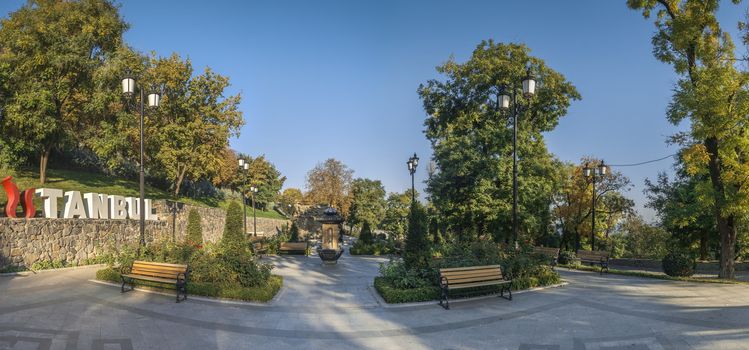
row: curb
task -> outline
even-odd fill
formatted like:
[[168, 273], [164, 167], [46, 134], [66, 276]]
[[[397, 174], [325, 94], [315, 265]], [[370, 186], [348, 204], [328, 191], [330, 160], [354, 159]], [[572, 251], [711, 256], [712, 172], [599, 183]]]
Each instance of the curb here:
[[[439, 305], [439, 301], [436, 300], [420, 302], [403, 303], [389, 304], [382, 298], [376, 290], [373, 285], [367, 285], [381, 307], [388, 309], [406, 308], [423, 306], [434, 305]], [[565, 281], [561, 283], [552, 285], [531, 288], [512, 292], [513, 296], [519, 294], [539, 291], [547, 289], [563, 287], [570, 283]], [[487, 299], [496, 297], [496, 295], [486, 295], [482, 296], [468, 298], [454, 299], [450, 300], [450, 304], [456, 303], [469, 302]]]
[[[280, 290], [273, 299], [267, 303], [263, 303], [244, 301], [232, 299], [201, 296], [189, 295], [187, 300], [195, 300], [203, 302], [230, 305], [238, 305], [268, 307], [272, 306], [272, 304], [281, 293]], [[175, 297], [175, 293], [168, 293], [160, 291], [137, 287], [133, 289], [135, 291], [166, 296], [173, 298]], [[119, 288], [122, 286], [120, 284], [92, 279], [89, 279], [88, 282]]]
[[69, 267], [61, 268], [50, 269], [34, 270], [30, 270], [15, 272], [0, 273], [0, 277], [13, 276], [28, 276], [37, 274], [42, 273], [53, 272], [66, 271], [87, 268], [99, 268], [106, 267], [108, 264], [95, 264], [91, 265], [85, 265]]

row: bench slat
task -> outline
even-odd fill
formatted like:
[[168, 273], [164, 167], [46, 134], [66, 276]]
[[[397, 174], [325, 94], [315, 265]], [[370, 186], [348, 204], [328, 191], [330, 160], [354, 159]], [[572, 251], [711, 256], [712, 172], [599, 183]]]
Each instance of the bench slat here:
[[500, 275], [494, 275], [496, 276], [492, 276], [488, 277], [487, 276], [479, 277], [468, 278], [456, 279], [449, 279], [448, 277], [448, 285], [456, 285], [460, 284], [476, 282], [485, 281], [496, 281], [494, 280], [502, 281], [503, 277]]
[[504, 284], [512, 282], [510, 281], [500, 280], [502, 281], [477, 282], [475, 283], [467, 283], [463, 284], [453, 285], [452, 284], [448, 285], [448, 289], [459, 289], [466, 288], [479, 287], [486, 286]]
[[501, 269], [501, 265], [487, 265], [483, 266], [464, 267], [450, 268], [444, 268], [440, 269], [440, 273], [453, 271], [474, 270], [486, 269], [497, 268]]
[[501, 271], [494, 270], [494, 271], [466, 274], [442, 274], [440, 275], [449, 279], [473, 278], [477, 277], [481, 277], [502, 276], [502, 275]]
[[175, 283], [178, 281], [175, 279], [163, 278], [147, 276], [140, 275], [126, 274], [125, 273], [124, 277], [135, 279], [162, 283]]
[[133, 265], [134, 264], [152, 265], [159, 266], [178, 267], [186, 269], [188, 265], [182, 264], [162, 263], [158, 262], [138, 261], [134, 261]]

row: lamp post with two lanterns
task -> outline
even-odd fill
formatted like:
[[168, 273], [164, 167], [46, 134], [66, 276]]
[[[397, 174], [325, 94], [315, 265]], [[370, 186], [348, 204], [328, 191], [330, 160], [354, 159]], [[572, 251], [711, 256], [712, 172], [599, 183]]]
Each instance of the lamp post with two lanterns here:
[[417, 168], [419, 159], [415, 152], [414, 155], [407, 160], [407, 165], [412, 181], [412, 205], [415, 201], [415, 187], [414, 176], [416, 169]]
[[241, 157], [238, 161], [240, 171], [244, 171], [244, 184], [243, 188], [241, 192], [243, 205], [243, 212], [244, 234], [248, 233], [247, 232], [247, 223], [246, 202], [246, 198], [244, 192], [244, 187], [246, 187], [247, 179], [247, 172], [249, 168], [249, 163], [244, 160]]
[[253, 217], [253, 236], [257, 238], [257, 228], [256, 211], [255, 198], [255, 194], [260, 190], [255, 186], [254, 185], [250, 187], [250, 192], [252, 197]]
[[[140, 131], [140, 169], [139, 180], [140, 186], [139, 210], [140, 218], [140, 237], [139, 242], [140, 246], [145, 246], [145, 188], [144, 151], [144, 125], [145, 103], [146, 97], [144, 88], [138, 87], [140, 98], [140, 121], [139, 125]], [[135, 95], [136, 83], [134, 77], [127, 75], [122, 81], [122, 92], [127, 98], [131, 98]], [[147, 96], [148, 108], [157, 108], [160, 104], [160, 96], [156, 91], [149, 93]]]
[[[597, 166], [588, 163], [584, 166], [583, 171], [585, 177], [590, 179], [592, 183], [592, 209], [591, 232], [591, 250], [595, 250], [595, 242], [596, 228], [595, 230], [596, 221], [595, 217], [596, 211], [596, 201], [597, 197], [596, 190], [596, 176], [603, 176], [607, 174], [608, 168], [602, 160]], [[578, 250], [579, 248], [579, 239], [578, 241]]]
[[[518, 233], [518, 184], [517, 180], [518, 176], [517, 159], [517, 132], [519, 108], [518, 99], [518, 89], [514, 84], [509, 86], [501, 86], [497, 96], [497, 106], [499, 110], [505, 111], [509, 111], [512, 104], [511, 116], [513, 127], [513, 208], [512, 217], [513, 243], [517, 245]], [[522, 86], [522, 94], [528, 101], [535, 94], [536, 82], [531, 73], [529, 68], [526, 75], [521, 84]]]

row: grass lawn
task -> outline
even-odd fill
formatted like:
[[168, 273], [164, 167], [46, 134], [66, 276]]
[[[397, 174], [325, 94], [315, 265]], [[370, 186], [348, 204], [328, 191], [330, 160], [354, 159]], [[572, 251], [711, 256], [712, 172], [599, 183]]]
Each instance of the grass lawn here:
[[[266, 286], [259, 287], [219, 286], [207, 283], [188, 282], [187, 291], [189, 301], [189, 295], [195, 295], [242, 300], [246, 301], [261, 302], [269, 302], [278, 292], [282, 286], [283, 280], [281, 276], [276, 275], [272, 275]], [[109, 267], [96, 272], [96, 279], [98, 280], [117, 283], [121, 283], [120, 274], [117, 270]], [[151, 284], [145, 281], [141, 281], [135, 285], [141, 288], [156, 290], [165, 290], [174, 289], [174, 286], [170, 286], [162, 284]]]
[[[128, 196], [139, 196], [139, 183], [135, 180], [117, 178], [97, 173], [66, 170], [49, 169], [47, 173], [48, 179], [45, 185], [40, 185], [38, 171], [29, 169], [17, 170], [0, 169], [0, 180], [8, 176], [13, 176], [13, 180], [18, 186], [21, 191], [28, 188], [36, 188], [45, 187], [61, 189], [65, 191], [76, 190], [84, 193], [89, 192]], [[226, 208], [231, 199], [220, 199], [212, 197], [195, 198], [187, 197], [176, 197], [171, 193], [146, 185], [146, 198], [160, 200], [164, 199], [178, 201], [188, 204], [206, 207], [217, 207]], [[257, 217], [280, 219], [285, 219], [283, 215], [275, 211], [267, 211], [257, 210]], [[0, 203], [7, 202], [7, 197], [4, 191], [0, 191]], [[36, 197], [34, 202], [37, 209], [42, 208], [42, 200]], [[252, 208], [248, 207], [248, 217], [252, 217]]]

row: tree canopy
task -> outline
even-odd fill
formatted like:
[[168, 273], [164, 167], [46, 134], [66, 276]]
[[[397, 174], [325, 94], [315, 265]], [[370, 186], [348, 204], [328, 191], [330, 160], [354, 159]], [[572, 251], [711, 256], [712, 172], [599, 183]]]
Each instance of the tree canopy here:
[[337, 209], [344, 217], [348, 215], [350, 204], [350, 199], [349, 195], [352, 181], [353, 171], [341, 162], [332, 158], [318, 164], [308, 172], [306, 181], [307, 189], [307, 201], [314, 204], [325, 204]]
[[367, 223], [372, 227], [378, 227], [385, 213], [386, 203], [385, 197], [386, 193], [381, 181], [361, 178], [358, 178], [352, 181], [351, 190], [351, 204], [348, 222], [351, 226]]

